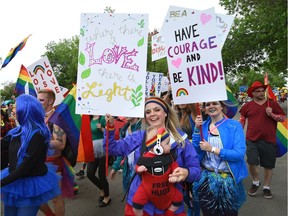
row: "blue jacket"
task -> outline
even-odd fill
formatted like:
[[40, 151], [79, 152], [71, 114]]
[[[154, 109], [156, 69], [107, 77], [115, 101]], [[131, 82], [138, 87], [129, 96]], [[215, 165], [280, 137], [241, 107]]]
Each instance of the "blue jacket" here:
[[[228, 118], [224, 118], [215, 124], [217, 127], [223, 146], [220, 150], [220, 156], [222, 160], [226, 161], [229, 169], [234, 179], [237, 184], [248, 176], [248, 172], [245, 160], [244, 161], [246, 150], [246, 145], [244, 132], [242, 126], [238, 121]], [[206, 151], [202, 151], [198, 143], [201, 141], [200, 133], [194, 132], [192, 138], [192, 142], [197, 152], [200, 164]], [[202, 124], [202, 131], [204, 140], [208, 140], [208, 128], [211, 122], [211, 118], [209, 118]]]
[[[135, 156], [134, 165], [140, 156], [142, 144], [145, 134], [145, 130], [136, 131], [122, 139], [118, 140], [114, 140], [114, 131], [109, 129], [109, 155], [118, 156], [126, 156], [131, 152], [135, 150]], [[201, 170], [197, 154], [193, 146], [187, 137], [185, 140], [185, 147], [181, 148], [177, 148], [177, 144], [175, 141], [172, 145], [172, 149], [176, 148], [177, 154], [178, 155], [177, 160], [179, 166], [188, 169], [189, 173], [186, 181], [190, 183], [200, 180]], [[141, 182], [139, 175], [136, 175], [131, 184], [128, 195], [127, 200], [128, 204], [132, 205], [132, 201], [134, 194]], [[164, 214], [164, 211], [158, 209], [153, 205], [149, 201], [144, 207], [144, 211], [151, 215], [160, 214]], [[182, 204], [180, 208], [175, 213], [184, 212], [184, 204]], [[185, 188], [182, 184], [177, 184], [177, 188], [181, 191]], [[106, 131], [104, 134], [103, 144], [104, 150], [106, 147], [105, 141], [106, 139]], [[181, 131], [180, 133], [183, 137], [188, 136]]]

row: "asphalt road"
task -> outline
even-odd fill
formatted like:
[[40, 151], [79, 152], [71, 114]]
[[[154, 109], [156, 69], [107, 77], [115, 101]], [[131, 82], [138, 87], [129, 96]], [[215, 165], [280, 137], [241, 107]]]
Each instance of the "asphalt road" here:
[[[109, 180], [111, 198], [112, 196], [112, 201], [110, 205], [103, 208], [99, 208], [97, 201], [99, 196], [99, 192], [95, 186], [89, 181], [87, 177], [81, 178], [82, 179], [76, 178], [80, 188], [78, 195], [73, 200], [66, 200], [66, 216], [97, 216], [124, 215], [124, 207], [125, 203], [120, 201], [123, 197], [122, 188], [122, 177], [120, 173], [115, 180]], [[247, 200], [239, 211], [239, 216], [269, 216], [273, 215], [282, 216], [287, 216], [287, 154], [277, 160], [276, 167], [273, 172], [273, 177], [271, 187], [273, 195], [273, 198], [268, 200], [263, 197], [263, 192], [259, 188], [258, 194], [254, 197], [247, 196]], [[244, 182], [245, 187], [248, 191], [252, 182], [250, 175]], [[76, 170], [78, 170], [80, 164], [77, 163]], [[42, 216], [44, 214], [39, 213], [38, 216]]]

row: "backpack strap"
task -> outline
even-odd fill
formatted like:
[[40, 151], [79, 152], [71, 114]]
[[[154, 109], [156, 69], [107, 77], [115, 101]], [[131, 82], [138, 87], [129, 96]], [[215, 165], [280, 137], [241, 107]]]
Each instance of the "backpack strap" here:
[[[142, 156], [143, 155], [146, 150], [147, 152], [146, 139], [146, 131], [144, 131], [144, 134], [141, 147], [140, 156]], [[137, 174], [135, 171], [134, 173], [130, 180], [128, 184], [128, 186], [121, 201], [122, 202], [124, 201], [127, 195], [130, 188], [132, 182]]]

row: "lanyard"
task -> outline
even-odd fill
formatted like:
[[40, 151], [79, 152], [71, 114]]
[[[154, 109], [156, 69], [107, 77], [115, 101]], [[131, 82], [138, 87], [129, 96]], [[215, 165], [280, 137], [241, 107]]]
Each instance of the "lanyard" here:
[[209, 131], [208, 129], [208, 134], [210, 134], [216, 129], [223, 123], [227, 120], [227, 117], [223, 117], [225, 118], [222, 122], [217, 125], [216, 125]]

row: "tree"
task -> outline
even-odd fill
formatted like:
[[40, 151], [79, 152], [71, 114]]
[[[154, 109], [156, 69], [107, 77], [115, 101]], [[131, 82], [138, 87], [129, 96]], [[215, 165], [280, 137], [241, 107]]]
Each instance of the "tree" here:
[[11, 82], [7, 82], [3, 84], [4, 88], [2, 89], [1, 90], [1, 105], [2, 103], [2, 102], [6, 100], [10, 100], [15, 93], [15, 91], [14, 91], [16, 83], [14, 83], [10, 81]]
[[79, 45], [79, 36], [73, 36], [72, 39], [64, 39], [57, 43], [53, 41], [49, 43], [46, 47], [47, 51], [44, 53], [48, 58], [60, 86], [67, 87], [65, 88], [71, 89], [73, 85], [77, 82], [78, 55]]
[[263, 80], [263, 74], [267, 72], [270, 74], [269, 78], [270, 82], [280, 86], [285, 85], [285, 76], [287, 79], [287, 2], [283, 0], [245, 0], [241, 1], [237, 0], [220, 0], [220, 4], [227, 10], [229, 14], [237, 14], [232, 28], [223, 48], [222, 53], [225, 71], [230, 76], [244, 77], [243, 82], [252, 73], [257, 72], [262, 74], [261, 80]]

